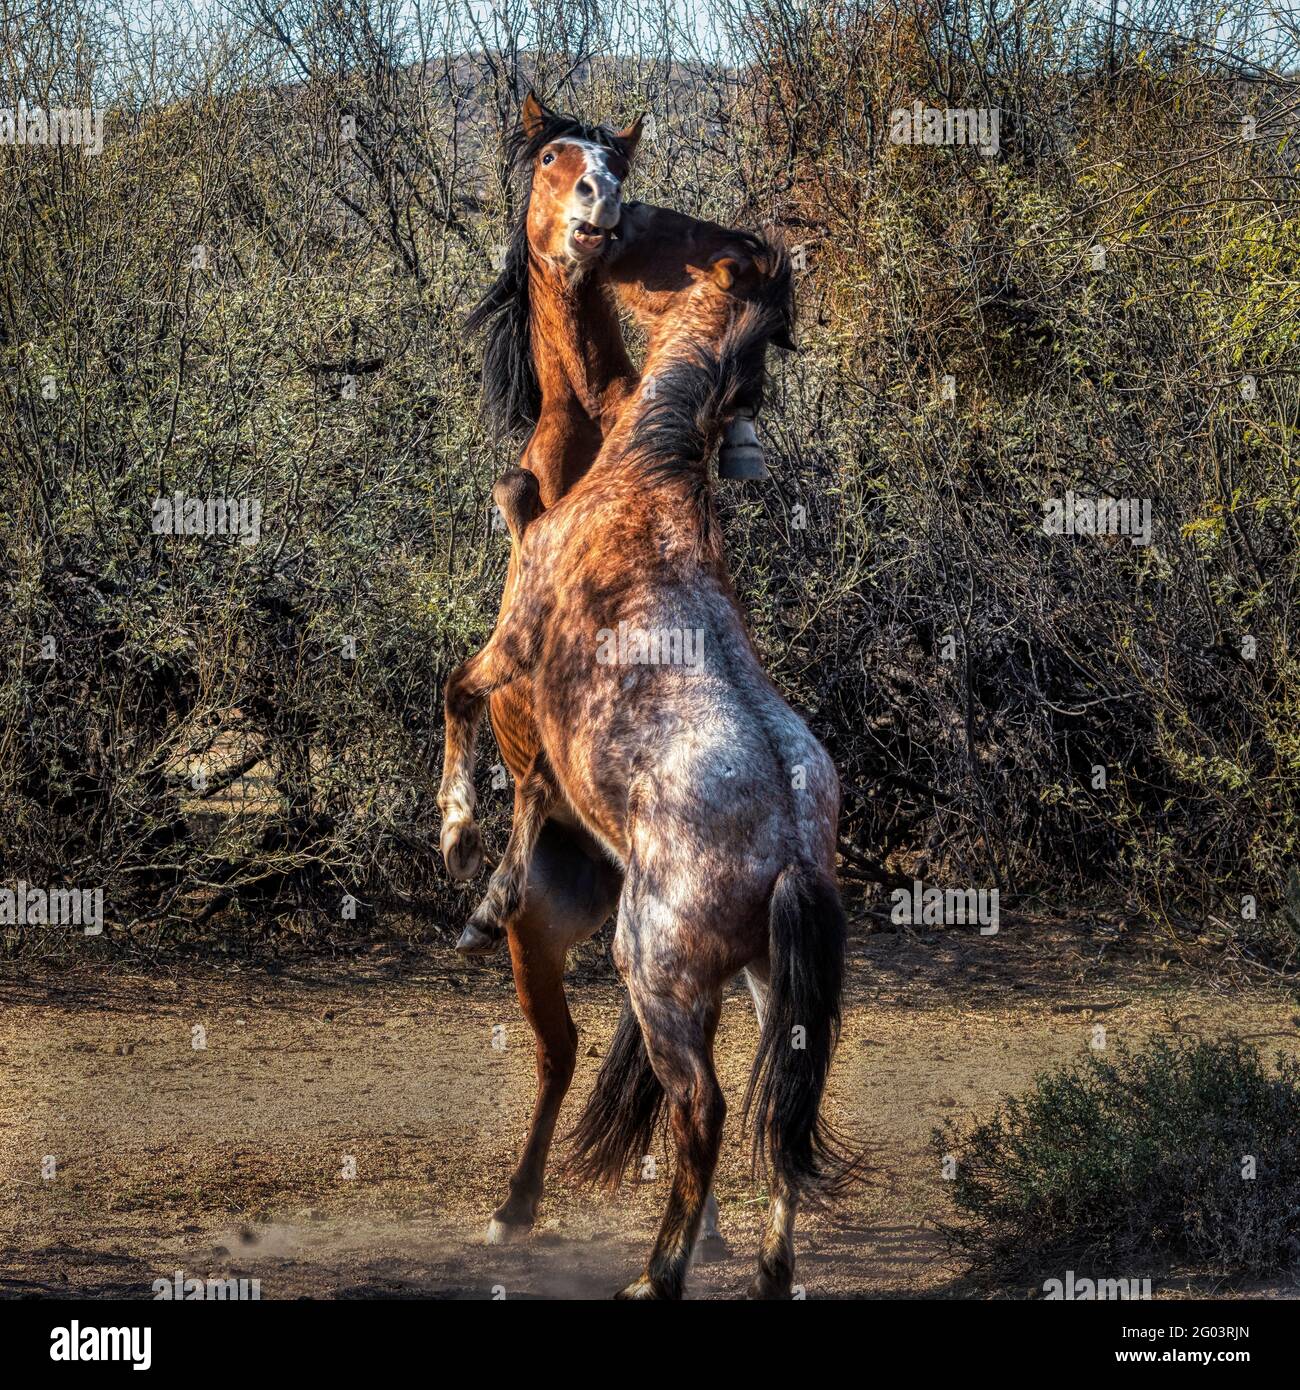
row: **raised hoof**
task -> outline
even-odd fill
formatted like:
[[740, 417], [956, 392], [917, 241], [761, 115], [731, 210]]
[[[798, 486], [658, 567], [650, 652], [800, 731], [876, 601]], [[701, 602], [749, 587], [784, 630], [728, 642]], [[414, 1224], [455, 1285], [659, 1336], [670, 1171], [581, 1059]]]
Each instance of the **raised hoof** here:
[[533, 1229], [532, 1224], [519, 1224], [508, 1222], [495, 1215], [490, 1219], [485, 1239], [487, 1245], [505, 1245], [525, 1242], [531, 1237]]
[[453, 879], [463, 881], [473, 878], [480, 868], [483, 861], [481, 834], [477, 823], [471, 820], [457, 822], [444, 827], [441, 838], [441, 849], [448, 872]]
[[499, 950], [505, 939], [505, 934], [498, 929], [495, 933], [483, 929], [471, 920], [464, 928], [454, 950], [463, 955], [478, 956], [490, 955]]
[[719, 478], [750, 479], [762, 479], [768, 475], [761, 445], [755, 430], [752, 417], [737, 415], [726, 425], [718, 459], [718, 474]]
[[616, 1300], [659, 1300], [664, 1298], [663, 1294], [658, 1291], [650, 1280], [643, 1276], [613, 1295]]

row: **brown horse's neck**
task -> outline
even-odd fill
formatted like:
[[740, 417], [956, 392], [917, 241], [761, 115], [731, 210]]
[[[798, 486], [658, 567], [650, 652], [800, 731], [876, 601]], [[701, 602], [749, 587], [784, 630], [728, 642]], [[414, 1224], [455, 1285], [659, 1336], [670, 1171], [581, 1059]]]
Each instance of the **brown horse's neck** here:
[[600, 281], [591, 274], [572, 281], [548, 263], [530, 253], [529, 276], [530, 319], [533, 359], [541, 395], [541, 411], [526, 463], [538, 478], [542, 500], [547, 507], [564, 494], [588, 469], [629, 394], [636, 388], [637, 374], [627, 354], [612, 301]]

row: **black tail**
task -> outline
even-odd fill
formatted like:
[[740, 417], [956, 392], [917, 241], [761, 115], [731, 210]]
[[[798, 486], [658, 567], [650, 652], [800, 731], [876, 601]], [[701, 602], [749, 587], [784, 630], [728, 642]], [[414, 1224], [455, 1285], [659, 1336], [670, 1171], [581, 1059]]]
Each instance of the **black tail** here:
[[637, 1018], [625, 996], [616, 1032], [591, 1094], [572, 1133], [568, 1137], [573, 1150], [563, 1170], [577, 1180], [617, 1189], [629, 1163], [649, 1153], [663, 1112], [664, 1091], [652, 1069]]
[[840, 1026], [846, 943], [846, 919], [835, 884], [824, 871], [803, 863], [785, 869], [777, 879], [769, 910], [770, 985], [764, 1024], [744, 1103], [745, 1121], [752, 1115], [755, 1171], [769, 1167], [802, 1198], [815, 1201], [838, 1196], [857, 1178], [862, 1161], [836, 1133], [820, 1113], [822, 1097]]

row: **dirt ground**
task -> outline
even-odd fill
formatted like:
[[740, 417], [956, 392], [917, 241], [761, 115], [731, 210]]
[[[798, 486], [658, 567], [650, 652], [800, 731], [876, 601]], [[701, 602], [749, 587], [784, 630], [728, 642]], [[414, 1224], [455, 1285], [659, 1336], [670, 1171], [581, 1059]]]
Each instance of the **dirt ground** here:
[[[551, 1180], [535, 1237], [523, 1246], [487, 1247], [482, 1236], [521, 1143], [533, 1093], [533, 1043], [513, 996], [506, 959], [467, 965], [444, 946], [375, 945], [351, 960], [265, 965], [173, 965], [137, 975], [121, 964], [0, 977], [0, 1296], [150, 1297], [154, 1278], [258, 1278], [263, 1298], [606, 1298], [639, 1270], [666, 1194], [666, 1172], [609, 1198]], [[927, 1137], [938, 1123], [985, 1112], [1000, 1093], [1022, 1088], [1040, 1068], [1084, 1055], [1101, 1024], [1111, 1045], [1162, 1034], [1244, 1034], [1294, 1052], [1300, 1033], [1295, 994], [1267, 983], [1221, 987], [1203, 972], [1193, 976], [1104, 927], [1005, 926], [995, 938], [953, 932], [856, 935], [848, 1010], [830, 1101], [837, 1121], [868, 1144], [872, 1174], [846, 1209], [800, 1220], [797, 1278], [810, 1298], [968, 1296], [972, 1291], [934, 1226], [951, 1214]], [[757, 1035], [747, 996], [737, 987], [726, 1004], [718, 1060], [731, 1111], [717, 1184], [726, 1250], [693, 1269], [690, 1298], [739, 1298], [751, 1274], [765, 1199], [750, 1181], [738, 1123], [739, 1101]], [[571, 1001], [582, 1036], [574, 1096], [587, 1093], [617, 1017], [619, 989], [593, 946], [574, 962]], [[1296, 1295], [1291, 1288], [1216, 1290], [1172, 1280], [1161, 1292]], [[1001, 1296], [1041, 1296], [1041, 1282]]]

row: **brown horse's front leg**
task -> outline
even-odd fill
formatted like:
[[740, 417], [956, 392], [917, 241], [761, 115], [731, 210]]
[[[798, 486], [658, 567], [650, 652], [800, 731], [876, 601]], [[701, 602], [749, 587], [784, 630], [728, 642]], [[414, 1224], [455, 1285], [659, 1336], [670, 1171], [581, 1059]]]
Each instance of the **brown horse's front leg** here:
[[508, 469], [495, 483], [492, 495], [495, 503], [505, 520], [511, 537], [512, 549], [520, 544], [528, 527], [544, 509], [541, 502], [538, 480], [532, 472], [525, 468]]
[[437, 799], [443, 818], [440, 845], [449, 874], [459, 880], [470, 879], [478, 870], [482, 861], [481, 835], [475, 817], [476, 795], [473, 779], [476, 737], [488, 695], [520, 674], [517, 663], [508, 655], [499, 628], [484, 648], [455, 669], [446, 683], [444, 694], [445, 715], [443, 775]]
[[542, 827], [555, 800], [555, 790], [544, 755], [539, 752], [525, 776], [516, 786], [513, 818], [509, 841], [501, 860], [491, 878], [486, 894], [467, 922], [455, 949], [464, 954], [490, 954], [505, 940], [507, 923], [522, 907], [529, 866]]
[[550, 821], [543, 828], [531, 858], [523, 904], [507, 925], [515, 984], [521, 1007], [536, 1037], [537, 1096], [524, 1147], [511, 1179], [509, 1197], [493, 1214], [487, 1237], [489, 1243], [502, 1243], [525, 1236], [532, 1227], [542, 1195], [544, 1173], [559, 1113], [573, 1074], [578, 1036], [568, 1009], [562, 977], [569, 946], [594, 934], [616, 905], [621, 884], [620, 875], [594, 844], [584, 844], [578, 832]]

